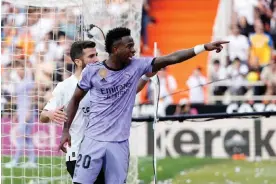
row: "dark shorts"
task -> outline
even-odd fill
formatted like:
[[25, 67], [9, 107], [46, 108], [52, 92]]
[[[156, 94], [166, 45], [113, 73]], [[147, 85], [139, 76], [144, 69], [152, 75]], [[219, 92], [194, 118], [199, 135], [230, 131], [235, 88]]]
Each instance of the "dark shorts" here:
[[[66, 164], [67, 170], [71, 177], [73, 178], [73, 176], [75, 168], [76, 161], [67, 161]], [[95, 184], [105, 184], [105, 179], [103, 169], [102, 169], [99, 174], [95, 182]]]

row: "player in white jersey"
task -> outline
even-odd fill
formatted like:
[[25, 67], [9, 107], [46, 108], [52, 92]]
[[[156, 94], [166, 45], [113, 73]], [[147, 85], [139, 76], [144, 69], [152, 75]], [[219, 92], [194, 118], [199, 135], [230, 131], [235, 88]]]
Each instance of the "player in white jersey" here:
[[[70, 56], [75, 65], [75, 71], [73, 75], [61, 82], [56, 86], [52, 93], [52, 97], [46, 105], [43, 110], [40, 116], [40, 121], [43, 123], [47, 123], [51, 121], [61, 124], [65, 121], [67, 117], [63, 109], [66, 108], [73, 94], [80, 77], [82, 69], [89, 63], [94, 63], [98, 61], [97, 52], [95, 47], [95, 43], [91, 41], [77, 41], [72, 44], [70, 52]], [[90, 106], [88, 98], [90, 97], [88, 93], [81, 102], [79, 107], [75, 118], [71, 128], [70, 129], [70, 134], [72, 138], [71, 146], [70, 144], [66, 156], [66, 164], [67, 170], [72, 178], [73, 176], [74, 170], [78, 151], [80, 143], [83, 137], [83, 132], [86, 120], [87, 115], [89, 114]], [[104, 183], [104, 175], [101, 171], [95, 183], [99, 183], [100, 184]]]
[[[65, 113], [63, 110], [68, 104], [75, 90], [81, 74], [82, 69], [89, 63], [94, 63], [98, 61], [97, 54], [95, 47], [95, 43], [91, 41], [78, 41], [73, 44], [71, 48], [70, 55], [72, 60], [75, 64], [75, 71], [73, 75], [62, 82], [58, 83], [53, 92], [52, 97], [45, 107], [40, 116], [40, 121], [43, 123], [47, 123], [51, 121], [62, 124], [66, 121], [67, 118]], [[74, 170], [76, 162], [77, 155], [81, 141], [83, 137], [86, 121], [86, 119], [90, 111], [90, 93], [89, 92], [81, 101], [77, 112], [71, 127], [70, 128], [71, 142], [71, 146], [67, 149], [66, 158], [66, 164], [69, 174], [73, 177]], [[153, 74], [148, 74], [147, 77], [143, 77], [138, 84], [137, 93], [144, 87], [148, 80]], [[101, 171], [95, 183], [104, 183], [104, 175]]]

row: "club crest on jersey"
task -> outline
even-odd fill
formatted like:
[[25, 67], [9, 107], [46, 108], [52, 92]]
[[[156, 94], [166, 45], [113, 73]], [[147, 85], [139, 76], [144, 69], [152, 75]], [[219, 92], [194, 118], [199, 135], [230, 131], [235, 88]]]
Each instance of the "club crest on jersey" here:
[[101, 80], [102, 82], [106, 82], [106, 79], [105, 79], [107, 75], [107, 70], [105, 68], [101, 68], [98, 73], [99, 75], [102, 79]]

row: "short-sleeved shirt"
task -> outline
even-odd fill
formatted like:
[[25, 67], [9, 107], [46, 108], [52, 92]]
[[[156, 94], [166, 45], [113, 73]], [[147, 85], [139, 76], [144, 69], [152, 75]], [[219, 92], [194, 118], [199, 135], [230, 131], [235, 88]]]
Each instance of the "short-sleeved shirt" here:
[[129, 138], [133, 106], [134, 106], [137, 87], [139, 79], [146, 73], [152, 72], [152, 64], [155, 58], [135, 58], [133, 57], [130, 64], [124, 68], [119, 70], [113, 70], [106, 65], [105, 61], [87, 65], [85, 69], [83, 70], [81, 79], [78, 85], [79, 88], [90, 93], [90, 97], [91, 107], [89, 116], [88, 125], [86, 126], [85, 135], [86, 136], [99, 141], [118, 142], [126, 140]]
[[[83, 139], [85, 126], [87, 122], [87, 117], [89, 113], [90, 109], [89, 94], [86, 94], [86, 95], [81, 101], [78, 109], [69, 131], [71, 136], [71, 147], [68, 147], [67, 150], [66, 157], [66, 161], [71, 161], [76, 160], [76, 159], [80, 144], [82, 140]], [[57, 85], [52, 93], [52, 97], [49, 101], [44, 108], [46, 110], [54, 110], [62, 106], [67, 107], [72, 97], [77, 86], [78, 80], [75, 75], [72, 75], [72, 76], [59, 83]]]
[[270, 35], [268, 34], [260, 34], [254, 33], [256, 34], [251, 34], [249, 37], [251, 48], [251, 58], [253, 58], [257, 57], [260, 65], [262, 66], [267, 64], [270, 62], [271, 58], [271, 48], [273, 45], [273, 41]]

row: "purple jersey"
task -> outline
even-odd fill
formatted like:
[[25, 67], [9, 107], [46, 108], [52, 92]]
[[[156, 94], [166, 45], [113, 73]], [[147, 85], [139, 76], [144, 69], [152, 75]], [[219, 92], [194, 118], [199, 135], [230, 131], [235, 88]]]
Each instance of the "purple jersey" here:
[[132, 115], [133, 107], [134, 106], [136, 93], [138, 82], [141, 76], [146, 73], [152, 72], [152, 66], [153, 58], [132, 58], [131, 63], [126, 67], [120, 70], [112, 70], [103, 62], [92, 64], [88, 64], [84, 70], [83, 70], [81, 79], [78, 84], [79, 88], [86, 91], [89, 91], [90, 95], [90, 110], [89, 121], [85, 131], [85, 136], [100, 141], [123, 141], [129, 138]]

